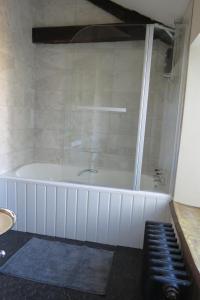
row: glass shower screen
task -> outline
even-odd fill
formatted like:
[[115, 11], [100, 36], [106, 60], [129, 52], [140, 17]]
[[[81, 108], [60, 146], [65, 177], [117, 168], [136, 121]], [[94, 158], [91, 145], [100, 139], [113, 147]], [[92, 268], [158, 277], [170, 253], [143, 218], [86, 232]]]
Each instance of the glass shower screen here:
[[140, 189], [160, 192], [169, 193], [170, 182], [173, 165], [174, 149], [176, 141], [176, 126], [178, 117], [179, 101], [177, 86], [179, 75], [176, 71], [177, 65], [175, 61], [174, 48], [174, 30], [157, 25], [154, 29], [153, 34], [153, 39], [151, 61], [150, 76], [148, 96], [148, 104], [146, 112], [146, 123], [144, 145], [142, 163], [142, 173]]
[[133, 181], [137, 139], [139, 111], [144, 60], [145, 41], [146, 33], [146, 26], [138, 25], [127, 25], [105, 26], [91, 26], [81, 31], [75, 35], [72, 41], [75, 44], [67, 45], [60, 45], [60, 50], [72, 56], [73, 62], [70, 77], [71, 83], [70, 98], [66, 99], [65, 109], [66, 113], [65, 123], [66, 132], [64, 140], [64, 164], [72, 166], [76, 169], [79, 175], [76, 180], [82, 183], [129, 189], [133, 189]]

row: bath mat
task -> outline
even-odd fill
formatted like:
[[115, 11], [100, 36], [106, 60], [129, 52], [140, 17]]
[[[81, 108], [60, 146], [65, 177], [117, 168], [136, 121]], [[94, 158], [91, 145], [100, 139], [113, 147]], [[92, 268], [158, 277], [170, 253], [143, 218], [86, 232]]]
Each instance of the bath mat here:
[[0, 269], [1, 273], [42, 283], [69, 288], [81, 291], [101, 295], [105, 295], [108, 279], [112, 264], [113, 254], [114, 252], [100, 249], [92, 248], [85, 246], [73, 245], [56, 241], [50, 241], [36, 238], [32, 238], [10, 258], [8, 260]]

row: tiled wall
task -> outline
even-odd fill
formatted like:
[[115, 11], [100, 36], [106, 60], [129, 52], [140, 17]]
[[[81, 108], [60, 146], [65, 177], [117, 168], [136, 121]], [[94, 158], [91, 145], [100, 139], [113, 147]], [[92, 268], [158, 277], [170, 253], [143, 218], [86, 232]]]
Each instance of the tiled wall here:
[[[144, 51], [144, 41], [137, 41], [133, 42], [104, 43], [96, 44], [52, 45], [36, 45], [36, 108], [35, 121], [36, 127], [35, 160], [39, 161], [75, 164], [89, 167], [120, 169], [134, 171], [134, 164], [140, 96]], [[56, 1], [60, 4], [55, 6], [55, 1], [35, 1], [36, 2], [36, 26], [105, 23], [119, 21], [86, 1]], [[127, 112], [110, 112], [88, 111], [80, 108], [80, 106], [127, 108]], [[42, 2], [42, 7], [37, 8]]]
[[[36, 45], [35, 62], [36, 67], [35, 74], [36, 89], [35, 108], [35, 124], [36, 128], [35, 139], [35, 161], [65, 163], [80, 165], [85, 167], [121, 169], [129, 171], [134, 171], [134, 164], [140, 97], [144, 50], [144, 41], [133, 42], [63, 45]], [[160, 152], [162, 119], [163, 115], [166, 80], [163, 76], [165, 62], [166, 46], [159, 41], [155, 41], [154, 46], [152, 64], [150, 93], [144, 153], [143, 172], [151, 174], [155, 168], [160, 167], [159, 160]], [[35, 26], [52, 26], [117, 22], [119, 21], [85, 0], [71, 1], [62, 1], [44, 0], [35, 2]], [[80, 110], [78, 106], [93, 106], [120, 107], [128, 109], [126, 113], [89, 111]]]
[[[144, 49], [144, 41], [131, 42], [90, 44], [64, 45], [36, 45], [36, 129], [35, 157], [36, 161], [54, 162], [74, 164], [90, 167], [119, 169], [134, 171], [134, 163], [139, 109]], [[160, 158], [163, 151], [161, 140], [164, 131], [165, 136], [170, 134], [171, 127], [164, 128], [163, 119], [168, 102], [167, 87], [168, 81], [164, 76], [165, 59], [167, 47], [161, 41], [155, 40], [153, 51], [150, 90], [143, 164], [143, 173], [152, 174], [155, 168], [163, 168]], [[55, 1], [42, 0], [44, 1], [36, 1], [35, 21], [37, 26], [51, 26], [117, 22], [119, 21], [85, 0], [71, 1], [59, 1], [59, 5], [55, 7]], [[79, 110], [78, 106], [94, 106], [123, 107], [127, 108], [127, 113], [89, 111]]]
[[26, 0], [8, 0], [4, 1], [0, 1], [0, 174], [19, 165], [31, 162], [33, 160], [34, 126], [33, 119], [34, 99], [33, 63], [34, 55], [34, 47], [31, 40], [32, 16], [32, 7], [30, 2]]
[[[133, 170], [137, 132], [137, 126], [139, 110], [141, 81], [142, 76], [144, 41], [137, 42], [73, 45], [38, 46], [36, 50], [36, 144], [36, 160], [43, 161], [61, 162], [73, 164], [80, 164], [86, 167], [104, 167], [129, 170]], [[126, 108], [128, 112], [104, 112], [84, 110], [84, 107], [102, 107]], [[133, 75], [134, 67], [138, 71]]]

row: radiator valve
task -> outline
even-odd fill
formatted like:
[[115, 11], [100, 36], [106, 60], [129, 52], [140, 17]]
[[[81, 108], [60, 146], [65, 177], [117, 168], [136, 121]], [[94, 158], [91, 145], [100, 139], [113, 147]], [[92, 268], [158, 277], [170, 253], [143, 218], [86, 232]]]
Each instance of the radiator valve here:
[[180, 292], [179, 288], [171, 285], [165, 285], [163, 288], [163, 292], [165, 299], [166, 300], [178, 300], [180, 295]]

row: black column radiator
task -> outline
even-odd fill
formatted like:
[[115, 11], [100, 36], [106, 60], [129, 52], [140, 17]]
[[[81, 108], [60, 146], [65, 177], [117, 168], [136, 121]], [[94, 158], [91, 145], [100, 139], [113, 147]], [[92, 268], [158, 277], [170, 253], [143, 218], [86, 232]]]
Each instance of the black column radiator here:
[[187, 273], [181, 251], [178, 245], [174, 230], [171, 224], [152, 222], [148, 221], [145, 225], [144, 248], [143, 247], [144, 253], [143, 264], [142, 283], [144, 300], [189, 300], [189, 293], [191, 282]]

